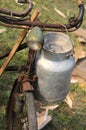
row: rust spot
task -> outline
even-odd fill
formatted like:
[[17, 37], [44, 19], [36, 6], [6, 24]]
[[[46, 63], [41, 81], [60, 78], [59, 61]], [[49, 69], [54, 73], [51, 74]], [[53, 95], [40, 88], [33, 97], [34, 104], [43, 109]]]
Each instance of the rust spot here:
[[34, 90], [33, 86], [29, 83], [31, 82], [27, 82], [27, 81], [23, 83], [23, 88], [22, 86], [23, 92], [27, 91], [31, 91]]

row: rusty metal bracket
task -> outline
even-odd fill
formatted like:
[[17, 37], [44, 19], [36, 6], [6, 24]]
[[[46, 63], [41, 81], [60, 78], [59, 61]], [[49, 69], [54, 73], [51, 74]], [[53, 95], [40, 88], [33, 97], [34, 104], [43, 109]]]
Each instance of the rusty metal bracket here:
[[[22, 20], [17, 20], [19, 19], [15, 20], [14, 18], [10, 18], [10, 19], [6, 16], [0, 15], [0, 21], [2, 22], [2, 26], [12, 27], [17, 28], [29, 28], [27, 29], [37, 26], [39, 26], [42, 30], [47, 31], [51, 31], [49, 30], [60, 32], [65, 32], [65, 28], [63, 28], [65, 27], [67, 28], [69, 32], [75, 31], [75, 29], [78, 29], [81, 25], [83, 20], [85, 8], [84, 9], [84, 4], [83, 0], [77, 0], [77, 3], [79, 8], [79, 12], [78, 16], [71, 18], [69, 19], [72, 19], [68, 21], [72, 21], [71, 20], [73, 21], [66, 24], [60, 23], [62, 24], [58, 23], [60, 24], [55, 23], [53, 24], [49, 23], [45, 23], [41, 21], [36, 21], [34, 22], [27, 19], [23, 19], [22, 17]], [[64, 27], [62, 26], [64, 25]]]
[[30, 80], [27, 74], [20, 73], [18, 77], [18, 82], [21, 82], [20, 90], [23, 94], [25, 91], [33, 91], [34, 89], [31, 83], [30, 84]]
[[26, 91], [33, 91], [34, 89], [32, 85], [31, 85], [29, 81], [25, 81], [27, 82], [24, 82], [22, 87], [23, 93]]

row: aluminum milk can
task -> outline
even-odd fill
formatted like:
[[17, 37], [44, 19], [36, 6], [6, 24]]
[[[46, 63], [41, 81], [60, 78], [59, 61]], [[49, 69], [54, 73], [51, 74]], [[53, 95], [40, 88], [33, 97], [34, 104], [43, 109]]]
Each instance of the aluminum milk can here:
[[73, 43], [69, 36], [65, 34], [56, 32], [51, 32], [44, 35], [44, 41], [43, 50], [42, 48], [41, 52], [42, 53], [37, 56], [36, 67], [36, 74], [38, 77], [36, 92], [36, 97], [39, 98], [37, 99], [46, 103], [55, 103], [62, 100], [66, 97], [69, 90], [71, 75], [73, 68], [75, 63], [73, 55]]

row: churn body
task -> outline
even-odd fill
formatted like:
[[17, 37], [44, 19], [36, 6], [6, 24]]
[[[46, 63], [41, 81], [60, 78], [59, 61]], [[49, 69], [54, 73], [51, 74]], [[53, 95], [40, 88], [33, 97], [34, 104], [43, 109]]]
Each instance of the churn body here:
[[44, 43], [43, 48], [41, 52], [37, 57], [36, 66], [36, 74], [38, 78], [37, 83], [36, 94], [37, 92], [37, 97], [40, 101], [44, 101], [48, 103], [54, 103], [63, 100], [66, 96], [69, 90], [71, 75], [75, 62], [74, 63], [73, 50], [73, 44], [71, 40], [70, 41], [70, 37], [65, 34], [61, 33], [51, 32], [44, 35]]

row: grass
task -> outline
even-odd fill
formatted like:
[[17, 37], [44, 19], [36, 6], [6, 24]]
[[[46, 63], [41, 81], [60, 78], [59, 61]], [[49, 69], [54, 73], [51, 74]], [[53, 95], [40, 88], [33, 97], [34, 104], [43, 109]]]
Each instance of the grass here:
[[[46, 130], [86, 130], [86, 90], [86, 86], [82, 87], [84, 88], [81, 87], [77, 84], [71, 84], [70, 87], [70, 96], [73, 102], [73, 109], [70, 109], [68, 106], [65, 102], [60, 103], [60, 104], [59, 108], [54, 111], [50, 111], [49, 113], [52, 117], [52, 121], [49, 123], [50, 124], [43, 129]], [[78, 13], [78, 10], [76, 5], [76, 1], [74, 0], [68, 1], [70, 0], [66, 0], [66, 2], [62, 0], [39, 0], [34, 0], [34, 8], [39, 8], [40, 12], [39, 19], [45, 22], [48, 19], [49, 22], [53, 22], [57, 23], [60, 22], [64, 23], [68, 21], [69, 16], [73, 16]], [[10, 91], [12, 87], [13, 81], [16, 79], [17, 75], [16, 73], [4, 73], [0, 78], [0, 130], [6, 130], [5, 113], [6, 106], [9, 98]], [[0, 25], [0, 28], [5, 28], [6, 30], [4, 33], [0, 34], [0, 53], [1, 55], [4, 50], [9, 50], [12, 48], [16, 41], [18, 37], [21, 32], [21, 30], [8, 28], [2, 27]], [[24, 50], [16, 54], [10, 64], [14, 65], [17, 64], [19, 65], [24, 64], [26, 63], [27, 51], [27, 49]], [[13, 0], [8, 0], [6, 1], [0, 0], [0, 6], [7, 8], [11, 8], [10, 9], [22, 11], [25, 7], [16, 4], [15, 1], [13, 4]], [[67, 17], [66, 19], [63, 18], [55, 12], [54, 8], [56, 8], [63, 12]], [[85, 28], [86, 28], [86, 16], [85, 14], [84, 21], [82, 27]], [[72, 37], [74, 40], [75, 46], [78, 44], [75, 36], [73, 34]], [[67, 15], [67, 12], [69, 9], [70, 13], [68, 17]], [[3, 59], [1, 62], [0, 60], [0, 64], [1, 66], [4, 61]], [[86, 0], [84, 0], [85, 1], [86, 3]]]

